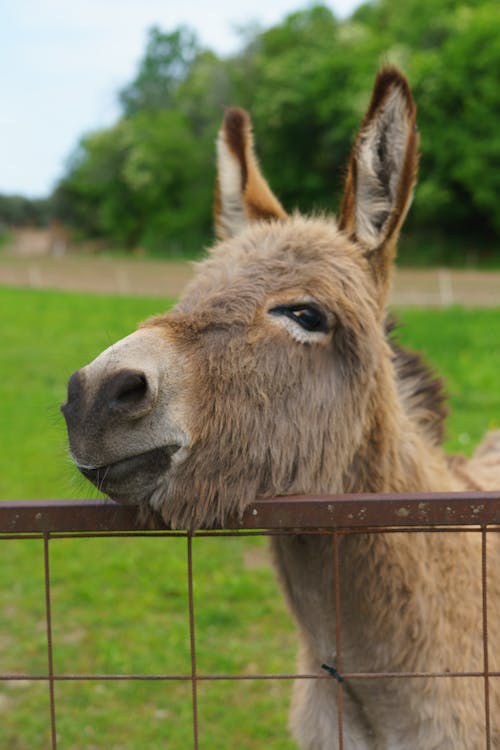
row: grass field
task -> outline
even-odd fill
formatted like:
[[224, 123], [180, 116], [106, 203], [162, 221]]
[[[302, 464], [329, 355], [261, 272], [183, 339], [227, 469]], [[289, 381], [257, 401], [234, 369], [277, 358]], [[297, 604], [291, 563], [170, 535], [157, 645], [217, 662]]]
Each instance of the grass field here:
[[[167, 308], [169, 300], [79, 295], [56, 292], [37, 292], [2, 288], [0, 292], [2, 331], [0, 398], [0, 499], [84, 497], [93, 494], [90, 486], [78, 478], [67, 460], [64, 425], [58, 411], [70, 372], [93, 358], [100, 350], [133, 329], [138, 320]], [[183, 539], [62, 539], [51, 542], [55, 670], [59, 673], [133, 673], [190, 672], [186, 574], [186, 545]], [[195, 539], [194, 552], [198, 653], [198, 669], [202, 672], [293, 672], [296, 637], [268, 564], [263, 539]], [[63, 750], [140, 750], [162, 748], [184, 750], [192, 745], [189, 683], [100, 682], [57, 683], [57, 728]], [[400, 338], [410, 346], [426, 352], [430, 361], [446, 376], [452, 405], [447, 448], [469, 452], [486, 429], [499, 426], [500, 310], [453, 310], [403, 310], [398, 313], [403, 325]], [[200, 747], [206, 750], [225, 748], [293, 750], [286, 732], [286, 715], [291, 685], [286, 681], [261, 683], [251, 681], [206, 683], [200, 686]], [[0, 672], [47, 673], [44, 623], [43, 552], [40, 540], [12, 540], [1, 543], [0, 592]], [[47, 685], [33, 681], [0, 684], [0, 746], [17, 750], [44, 750], [49, 746]]]

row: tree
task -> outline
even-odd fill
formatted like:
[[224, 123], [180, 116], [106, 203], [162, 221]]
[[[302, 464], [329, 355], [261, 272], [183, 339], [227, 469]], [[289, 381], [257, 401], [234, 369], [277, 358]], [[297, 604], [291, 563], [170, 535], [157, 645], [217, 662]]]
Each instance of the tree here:
[[58, 207], [82, 233], [129, 247], [141, 245], [157, 252], [187, 245], [198, 248], [209, 240], [214, 141], [226, 105], [237, 104], [250, 110], [264, 167], [274, 189], [288, 208], [335, 210], [354, 131], [365, 107], [377, 67], [390, 61], [407, 71], [418, 103], [422, 150], [419, 187], [407, 227], [414, 233], [432, 232], [450, 246], [450, 237], [474, 236], [474, 240], [487, 242], [500, 235], [500, 221], [496, 209], [500, 185], [500, 138], [497, 127], [500, 110], [500, 91], [496, 79], [500, 63], [500, 7], [491, 0], [377, 0], [360, 7], [351, 18], [340, 21], [322, 4], [292, 14], [268, 30], [246, 29], [241, 51], [225, 60], [202, 48], [191, 31], [183, 27], [167, 32], [152, 27], [135, 79], [119, 94], [124, 114], [112, 128], [84, 137], [56, 194]]
[[174, 107], [178, 88], [187, 76], [193, 62], [200, 51], [197, 39], [194, 33], [186, 27], [181, 27], [170, 33], [164, 33], [156, 26], [149, 29], [146, 51], [134, 81], [123, 89], [119, 96], [125, 116], [131, 116], [141, 111], [155, 111]]
[[94, 133], [84, 138], [72, 160], [69, 173], [59, 186], [56, 194], [60, 217], [73, 224], [86, 236], [93, 238], [107, 238], [112, 244], [123, 247], [147, 246], [151, 250], [167, 253], [174, 247], [178, 249], [206, 241], [210, 223], [211, 181], [207, 171], [204, 149], [202, 155], [199, 144], [191, 132], [186, 118], [181, 112], [165, 110], [153, 113], [141, 112], [131, 118], [123, 118], [112, 128]]
[[232, 75], [236, 94], [243, 90], [242, 104], [250, 109], [258, 136], [258, 145], [266, 171], [274, 188], [289, 209], [299, 206], [302, 210], [335, 208], [338, 202], [343, 174], [354, 132], [360, 117], [373, 83], [375, 43], [368, 29], [358, 24], [338, 21], [328, 8], [314, 6], [292, 14], [279, 25], [261, 33], [234, 63]]
[[56, 191], [56, 203], [59, 217], [77, 227], [80, 233], [89, 238], [107, 238], [119, 244], [132, 245], [138, 240], [139, 234], [137, 220], [132, 209], [133, 203], [133, 195], [123, 175], [129, 144], [128, 128], [126, 121], [120, 121], [111, 128], [98, 131], [84, 136], [70, 160], [67, 175], [59, 184]]
[[497, 73], [500, 62], [500, 8], [496, 2], [476, 7], [461, 7], [450, 20], [450, 31], [444, 44], [432, 55], [416, 55], [413, 67], [416, 80], [416, 97], [419, 104], [422, 135], [422, 182], [418, 206], [418, 217], [424, 222], [436, 222], [447, 228], [479, 234], [500, 232], [500, 217], [497, 210], [500, 191], [500, 137], [498, 126], [500, 115], [500, 91], [498, 86]]
[[0, 195], [0, 225], [12, 227], [35, 226], [45, 226], [50, 222], [52, 207], [50, 199], [32, 199], [19, 195]]

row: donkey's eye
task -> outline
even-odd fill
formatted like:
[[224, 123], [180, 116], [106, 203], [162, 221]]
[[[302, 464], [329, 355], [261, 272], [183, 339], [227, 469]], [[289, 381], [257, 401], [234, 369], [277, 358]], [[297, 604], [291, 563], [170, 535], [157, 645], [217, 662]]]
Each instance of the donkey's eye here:
[[295, 321], [305, 330], [311, 332], [327, 332], [327, 322], [326, 317], [323, 312], [314, 305], [306, 304], [296, 304], [294, 305], [281, 305], [274, 308], [269, 311], [271, 315], [283, 315]]

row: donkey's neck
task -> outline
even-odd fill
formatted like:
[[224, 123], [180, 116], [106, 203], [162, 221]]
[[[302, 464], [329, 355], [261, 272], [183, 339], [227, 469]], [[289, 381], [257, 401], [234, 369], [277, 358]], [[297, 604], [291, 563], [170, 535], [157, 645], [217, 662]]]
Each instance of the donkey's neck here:
[[385, 386], [379, 390], [385, 394], [383, 409], [373, 412], [366, 425], [363, 437], [344, 473], [342, 484], [342, 492], [348, 493], [379, 492], [415, 492], [442, 491], [458, 489], [455, 479], [448, 470], [444, 454], [440, 447], [431, 444], [422, 429], [404, 410], [395, 390]]
[[[370, 671], [376, 663], [378, 669], [399, 667], [401, 631], [400, 603], [403, 596], [412, 601], [408, 580], [418, 588], [420, 578], [425, 578], [425, 535], [409, 534], [360, 533], [340, 537], [338, 545], [342, 596], [342, 625], [345, 652], [350, 663], [349, 668]], [[344, 475], [342, 491], [347, 493], [370, 492], [411, 492], [459, 489], [448, 471], [442, 451], [426, 443], [418, 428], [403, 411], [395, 397], [389, 407], [368, 422], [362, 446], [356, 453]], [[278, 537], [272, 541], [278, 571], [291, 608], [303, 633], [311, 659], [309, 669], [318, 661], [335, 658], [335, 590], [332, 537], [299, 535]], [[407, 606], [408, 629], [420, 627], [418, 606]], [[383, 623], [383, 638], [380, 628], [373, 628], [373, 622]]]

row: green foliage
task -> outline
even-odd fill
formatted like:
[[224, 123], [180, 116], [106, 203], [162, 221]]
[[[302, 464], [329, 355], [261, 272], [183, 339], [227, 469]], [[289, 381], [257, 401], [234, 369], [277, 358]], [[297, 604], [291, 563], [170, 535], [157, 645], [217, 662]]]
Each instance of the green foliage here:
[[[120, 97], [124, 110], [123, 117], [111, 128], [89, 134], [82, 139], [69, 164], [67, 174], [57, 188], [55, 199], [59, 217], [71, 224], [85, 236], [104, 239], [118, 247], [143, 247], [154, 254], [177, 255], [190, 254], [208, 242], [211, 234], [212, 166], [210, 157], [215, 130], [214, 119], [222, 104], [212, 96], [210, 84], [218, 62], [212, 54], [200, 52], [195, 37], [183, 27], [170, 35], [153, 28], [150, 32], [146, 52], [135, 81], [122, 91]], [[192, 92], [186, 96], [186, 88]]]
[[0, 195], [0, 234], [3, 227], [46, 226], [49, 222], [51, 214], [51, 203], [50, 199], [32, 199], [19, 195]]
[[126, 122], [121, 121], [112, 128], [92, 133], [84, 137], [72, 158], [67, 178], [58, 186], [55, 197], [56, 209], [61, 219], [74, 225], [90, 238], [103, 237], [112, 237], [116, 242], [134, 245], [137, 240], [137, 219], [132, 210], [132, 192], [123, 177], [123, 170], [128, 148], [128, 130]]
[[133, 117], [120, 120], [113, 128], [94, 133], [84, 138], [74, 159], [70, 174], [59, 186], [57, 194], [62, 217], [80, 228], [88, 236], [95, 238], [104, 237], [117, 246], [133, 247], [144, 246], [153, 251], [171, 248], [174, 243], [179, 250], [201, 243], [209, 236], [210, 228], [211, 182], [203, 149], [190, 128], [188, 119], [182, 112], [175, 110], [160, 110], [153, 112], [140, 112]]
[[416, 217], [454, 229], [498, 237], [500, 230], [500, 219], [496, 208], [500, 185], [500, 171], [494, 166], [500, 164], [500, 135], [498, 131], [498, 118], [500, 114], [500, 98], [496, 72], [500, 59], [500, 6], [496, 3], [487, 3], [477, 7], [459, 7], [449, 20], [449, 34], [440, 47], [431, 53], [415, 55], [412, 67], [415, 72], [415, 94], [419, 103], [421, 121], [425, 124], [425, 132], [422, 128], [422, 179]]
[[[251, 81], [244, 103], [251, 111], [258, 137], [258, 144], [266, 172], [274, 188], [289, 210], [298, 206], [303, 210], [336, 208], [340, 197], [344, 169], [354, 135], [367, 104], [378, 63], [378, 50], [368, 30], [353, 22], [339, 23], [329, 10], [321, 5], [290, 15], [280, 26], [262, 33], [255, 43]], [[240, 61], [235, 60], [236, 70]]]
[[[420, 183], [409, 221], [410, 233], [425, 237], [439, 230], [451, 249], [455, 238], [466, 239], [476, 255], [499, 256], [500, 221], [496, 207], [500, 186], [500, 139], [497, 126], [500, 109], [500, 91], [496, 80], [500, 62], [500, 6], [491, 0], [381, 0], [361, 6], [351, 17], [340, 22], [328, 8], [318, 4], [290, 15], [280, 24], [266, 30], [247, 30], [240, 52], [225, 60], [201, 48], [193, 34], [183, 27], [168, 33], [153, 27], [135, 79], [120, 94], [124, 114], [114, 128], [84, 137], [57, 192], [60, 213], [84, 234], [131, 247], [139, 245], [167, 255], [177, 248], [201, 246], [209, 240], [214, 140], [225, 104], [238, 104], [251, 110], [265, 173], [287, 208], [335, 210], [338, 205], [343, 173], [355, 130], [366, 107], [376, 70], [384, 61], [398, 64], [408, 73], [418, 105], [422, 148]], [[462, 259], [471, 252], [459, 241], [455, 256]], [[415, 259], [403, 246], [402, 261]]]
[[198, 43], [194, 34], [187, 27], [180, 27], [172, 33], [164, 33], [157, 27], [152, 27], [149, 31], [145, 54], [140, 64], [138, 73], [134, 81], [120, 92], [120, 101], [126, 116], [132, 116], [142, 111], [153, 112], [175, 106], [177, 90], [182, 81], [186, 78], [199, 50]]

